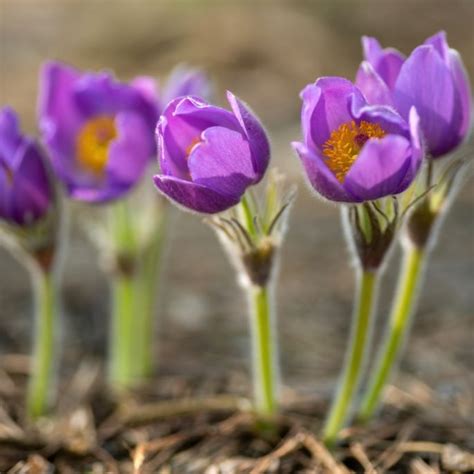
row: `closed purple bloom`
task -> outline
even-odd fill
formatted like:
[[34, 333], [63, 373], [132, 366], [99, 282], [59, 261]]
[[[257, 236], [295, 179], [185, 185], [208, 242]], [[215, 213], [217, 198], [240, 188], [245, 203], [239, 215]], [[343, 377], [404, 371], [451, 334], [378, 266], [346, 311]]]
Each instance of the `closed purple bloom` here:
[[403, 192], [415, 178], [422, 160], [422, 149], [418, 129], [418, 117], [414, 108], [410, 113], [409, 123], [405, 122], [394, 110], [386, 106], [374, 106], [368, 105], [365, 98], [358, 88], [346, 79], [334, 77], [319, 78], [315, 84], [308, 85], [300, 94], [303, 100], [302, 117], [303, 142], [294, 142], [293, 146], [301, 159], [310, 183], [315, 190], [329, 200], [352, 203], [368, 201]]
[[55, 62], [49, 62], [43, 68], [41, 76], [39, 111], [39, 122], [44, 141], [49, 150], [54, 168], [58, 176], [64, 183], [71, 197], [75, 199], [93, 202], [103, 202], [118, 198], [128, 191], [142, 176], [151, 157], [155, 152], [154, 129], [158, 116], [157, 105], [143, 87], [143, 77], [141, 83], [129, 85], [117, 82], [109, 73], [82, 73], [71, 67]]
[[401, 54], [389, 49], [383, 50], [374, 38], [363, 38], [364, 54], [366, 60], [362, 63], [357, 75], [356, 83], [365, 95], [369, 103], [392, 105], [407, 120], [411, 107], [415, 106], [420, 117], [420, 123], [430, 157], [435, 158], [442, 156], [454, 150], [464, 139], [469, 131], [471, 118], [471, 95], [468, 77], [458, 52], [448, 46], [445, 32], [439, 32], [413, 51], [405, 61]]
[[188, 209], [203, 213], [215, 213], [223, 211], [237, 204], [240, 200], [248, 187], [259, 182], [265, 173], [270, 157], [269, 143], [266, 134], [258, 120], [242, 102], [228, 91], [227, 97], [233, 112], [208, 104], [199, 98], [191, 96], [175, 99], [169, 104], [160, 118], [157, 128], [158, 151], [161, 174], [154, 177], [155, 184], [160, 191], [174, 201]]
[[12, 109], [6, 107], [0, 110], [0, 218], [11, 224], [15, 224], [23, 226], [32, 224], [46, 215], [50, 208], [53, 198], [53, 193], [52, 185], [45, 160], [37, 144], [32, 139], [21, 134], [17, 117]]

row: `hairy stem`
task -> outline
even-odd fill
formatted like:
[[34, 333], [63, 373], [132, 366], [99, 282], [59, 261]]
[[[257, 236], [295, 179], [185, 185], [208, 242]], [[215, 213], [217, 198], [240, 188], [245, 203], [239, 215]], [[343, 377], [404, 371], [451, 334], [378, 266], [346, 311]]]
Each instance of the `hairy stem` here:
[[339, 432], [348, 418], [360, 381], [369, 344], [372, 322], [372, 318], [375, 302], [378, 274], [373, 271], [363, 271], [358, 281], [357, 300], [353, 319], [350, 344], [346, 354], [345, 363], [338, 389], [323, 430], [323, 439], [327, 445], [332, 445], [336, 440]]
[[134, 292], [135, 290], [134, 279], [128, 275], [116, 274], [112, 283], [112, 305], [113, 315], [111, 341], [110, 377], [112, 384], [121, 387], [126, 387], [133, 383], [136, 377], [135, 370], [135, 343], [136, 331], [134, 317]]
[[404, 260], [400, 274], [394, 303], [382, 346], [378, 356], [376, 365], [369, 382], [368, 388], [363, 397], [358, 417], [360, 421], [365, 422], [371, 418], [379, 405], [383, 390], [389, 379], [407, 336], [411, 317], [415, 304], [426, 255], [425, 251], [410, 245], [404, 250]]
[[137, 319], [137, 352], [136, 357], [137, 375], [143, 379], [151, 376], [153, 369], [154, 322], [155, 317], [156, 301], [160, 271], [160, 262], [163, 251], [165, 228], [165, 221], [166, 217], [162, 215], [160, 225], [155, 229], [154, 236], [147, 249], [142, 256], [140, 266], [137, 271], [136, 305], [137, 311], [136, 315]]
[[269, 287], [249, 286], [250, 306], [250, 320], [252, 336], [254, 387], [255, 407], [256, 413], [265, 417], [270, 417], [275, 414], [276, 410], [277, 378], [277, 347], [274, 333], [272, 308]]
[[57, 296], [54, 278], [52, 271], [37, 267], [31, 272], [35, 291], [35, 324], [34, 345], [32, 357], [32, 364], [27, 397], [27, 411], [29, 416], [34, 419], [45, 414], [49, 404], [54, 384], [54, 347], [55, 331], [57, 327], [57, 311], [58, 307]]

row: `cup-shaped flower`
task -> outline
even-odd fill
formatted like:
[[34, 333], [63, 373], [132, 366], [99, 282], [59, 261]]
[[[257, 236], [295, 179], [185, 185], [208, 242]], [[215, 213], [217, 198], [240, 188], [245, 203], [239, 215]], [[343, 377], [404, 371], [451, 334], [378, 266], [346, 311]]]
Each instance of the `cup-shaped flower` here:
[[311, 186], [322, 196], [333, 201], [355, 203], [375, 200], [387, 196], [396, 195], [404, 191], [414, 179], [419, 169], [423, 155], [418, 126], [418, 116], [414, 108], [410, 111], [408, 123], [390, 107], [368, 105], [361, 91], [346, 79], [334, 77], [324, 77], [306, 87], [301, 94], [303, 102], [302, 113], [303, 142], [294, 142], [293, 146], [301, 159]]
[[65, 185], [70, 196], [74, 199], [92, 202], [103, 202], [118, 198], [125, 193], [139, 180], [155, 151], [154, 130], [158, 116], [157, 104], [152, 101], [150, 95], [145, 93], [142, 87], [132, 84], [128, 85], [118, 82], [108, 73], [84, 73], [66, 65], [55, 62], [49, 62], [42, 68], [40, 89], [39, 112], [39, 122], [44, 141], [48, 148], [56, 174]]
[[51, 178], [45, 159], [37, 143], [32, 139], [23, 135], [20, 130], [17, 116], [12, 109], [5, 107], [0, 110], [0, 218], [10, 224], [21, 226], [28, 226], [34, 224], [48, 213], [52, 205], [54, 194]]
[[240, 200], [248, 187], [259, 182], [265, 173], [270, 157], [270, 147], [265, 131], [253, 113], [236, 97], [228, 91], [227, 97], [233, 112], [209, 104], [197, 97], [189, 96], [173, 100], [167, 107], [160, 119], [157, 128], [158, 150], [161, 174], [154, 176], [155, 186], [171, 200], [189, 210], [211, 214], [223, 211], [237, 204]]
[[420, 123], [430, 157], [435, 158], [443, 156], [452, 151], [464, 140], [470, 129], [471, 113], [471, 96], [469, 80], [459, 53], [448, 45], [445, 32], [439, 32], [428, 39], [414, 50], [406, 60], [401, 54], [391, 49], [383, 50], [374, 38], [363, 38], [363, 43], [365, 60], [358, 71], [356, 83], [365, 95], [369, 103], [390, 105], [394, 107], [407, 120], [411, 109], [415, 105], [420, 118]]

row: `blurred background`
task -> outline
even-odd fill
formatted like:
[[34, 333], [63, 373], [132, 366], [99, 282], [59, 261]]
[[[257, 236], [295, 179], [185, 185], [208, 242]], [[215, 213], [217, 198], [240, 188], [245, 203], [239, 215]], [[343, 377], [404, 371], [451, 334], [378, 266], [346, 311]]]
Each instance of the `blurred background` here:
[[[163, 79], [179, 61], [205, 69], [216, 83], [216, 102], [224, 105], [224, 93], [227, 88], [248, 102], [265, 123], [273, 141], [273, 162], [300, 186], [297, 200], [292, 213], [278, 282], [280, 342], [285, 385], [306, 392], [330, 390], [341, 365], [350, 322], [353, 293], [353, 275], [341, 230], [338, 208], [314, 198], [303, 183], [300, 167], [288, 143], [299, 138], [300, 89], [321, 75], [340, 75], [353, 79], [361, 58], [360, 36], [373, 34], [386, 46], [393, 46], [406, 53], [440, 29], [447, 30], [450, 45], [461, 52], [470, 76], [474, 78], [474, 1], [419, 0], [230, 1], [19, 0], [0, 0], [0, 104], [9, 104], [19, 112], [26, 130], [36, 135], [35, 116], [38, 71], [42, 62], [53, 57], [86, 69], [113, 69], [123, 81], [143, 73]], [[157, 360], [164, 373], [207, 374], [212, 378], [232, 371], [246, 376], [249, 345], [245, 305], [231, 269], [211, 230], [198, 217], [177, 212], [170, 230], [157, 316]], [[474, 291], [474, 181], [469, 179], [446, 220], [428, 270], [418, 312], [397, 383], [415, 377], [442, 397], [455, 397], [473, 382]], [[81, 358], [104, 356], [106, 349], [108, 291], [93, 248], [79, 231], [73, 232], [63, 280], [65, 317], [63, 325], [66, 368], [73, 369]], [[29, 351], [31, 327], [31, 304], [27, 274], [4, 250], [0, 249], [0, 354]], [[377, 320], [381, 328], [386, 318], [397, 269], [398, 250], [384, 281]]]

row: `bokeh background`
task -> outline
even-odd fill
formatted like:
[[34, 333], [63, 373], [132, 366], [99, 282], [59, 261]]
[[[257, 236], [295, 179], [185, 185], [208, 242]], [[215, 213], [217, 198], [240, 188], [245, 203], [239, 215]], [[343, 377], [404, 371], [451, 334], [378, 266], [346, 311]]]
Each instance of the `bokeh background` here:
[[[299, 195], [292, 214], [278, 282], [280, 340], [284, 383], [303, 392], [325, 392], [332, 387], [341, 364], [349, 329], [353, 291], [353, 276], [341, 230], [338, 208], [314, 198], [302, 182], [299, 164], [288, 143], [299, 137], [300, 90], [321, 75], [341, 75], [353, 79], [361, 57], [360, 38], [362, 34], [377, 36], [385, 46], [394, 46], [406, 53], [440, 28], [447, 31], [450, 44], [461, 52], [470, 76], [474, 78], [474, 2], [467, 0], [406, 0], [234, 1], [14, 0], [0, 0], [0, 103], [12, 105], [18, 111], [28, 132], [36, 134], [35, 117], [38, 72], [42, 62], [49, 58], [60, 59], [86, 69], [113, 69], [122, 80], [142, 73], [162, 78], [179, 62], [204, 68], [216, 82], [216, 101], [224, 105], [224, 92], [228, 88], [249, 103], [265, 123], [273, 140], [273, 163], [299, 185]], [[232, 372], [246, 377], [249, 346], [245, 306], [233, 273], [211, 230], [197, 217], [176, 211], [169, 234], [157, 315], [157, 360], [164, 373], [205, 374], [211, 378]], [[426, 282], [397, 384], [414, 379], [447, 400], [467, 391], [473, 382], [474, 290], [474, 180], [469, 179], [445, 223], [426, 275]], [[63, 322], [65, 371], [73, 369], [83, 357], [104, 357], [106, 347], [108, 291], [93, 248], [76, 228], [69, 249], [63, 281], [65, 317]], [[4, 250], [0, 250], [0, 353], [28, 353], [32, 323], [28, 276]], [[378, 316], [379, 327], [387, 317], [399, 253], [395, 251], [383, 285]]]

